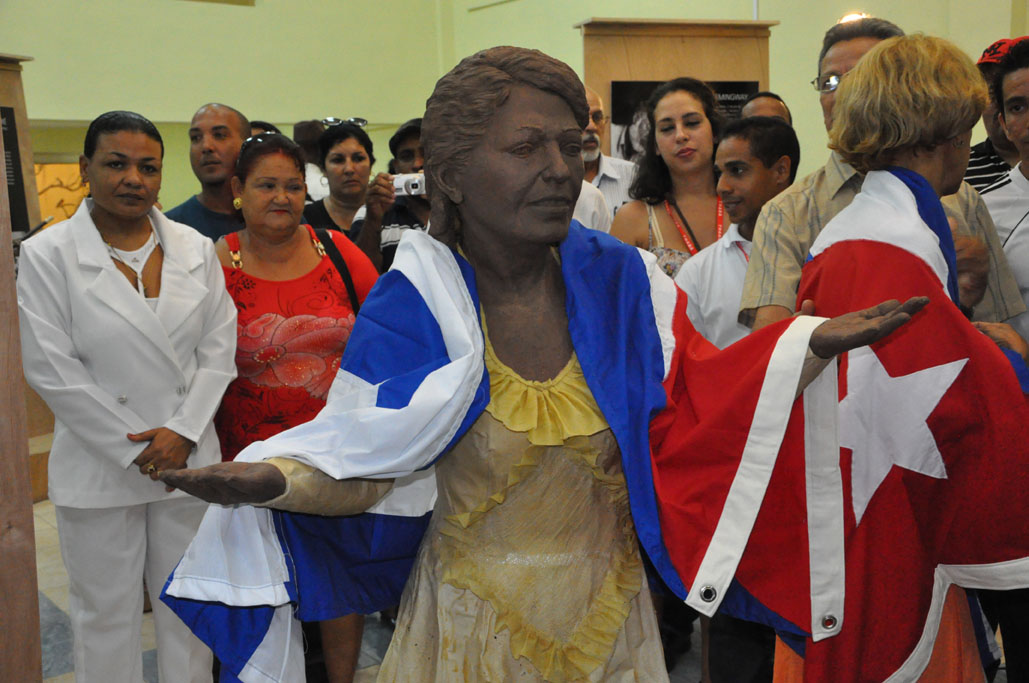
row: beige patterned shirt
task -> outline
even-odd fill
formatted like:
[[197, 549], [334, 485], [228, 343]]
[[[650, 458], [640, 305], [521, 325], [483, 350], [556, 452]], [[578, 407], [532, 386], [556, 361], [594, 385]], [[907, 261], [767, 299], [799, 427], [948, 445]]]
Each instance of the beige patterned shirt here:
[[[778, 305], [794, 311], [802, 267], [807, 258], [810, 247], [823, 227], [852, 201], [861, 188], [863, 177], [834, 151], [826, 165], [799, 181], [765, 204], [758, 219], [741, 301], [739, 319], [742, 324], [752, 325], [757, 307]], [[1000, 245], [994, 224], [982, 199], [967, 183], [963, 183], [958, 192], [942, 199], [947, 215], [956, 219], [958, 233], [972, 235], [984, 241], [990, 254], [990, 270], [986, 294], [982, 302], [975, 307], [974, 320], [1004, 321], [1024, 311], [1025, 307]]]

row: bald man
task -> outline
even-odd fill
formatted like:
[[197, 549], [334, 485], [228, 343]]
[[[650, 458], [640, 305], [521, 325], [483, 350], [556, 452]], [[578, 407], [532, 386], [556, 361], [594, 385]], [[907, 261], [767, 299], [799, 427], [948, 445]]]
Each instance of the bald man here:
[[192, 119], [188, 133], [190, 144], [189, 152], [192, 169], [201, 185], [201, 192], [166, 213], [168, 218], [190, 226], [215, 241], [222, 236], [242, 228], [242, 222], [232, 204], [233, 199], [230, 183], [243, 140], [250, 136], [250, 123], [240, 111], [223, 104], [209, 102], [196, 111]]
[[633, 179], [634, 163], [605, 155], [601, 152], [609, 118], [604, 109], [604, 104], [598, 93], [586, 87], [586, 95], [589, 106], [589, 119], [582, 136], [582, 156], [585, 168], [584, 180], [599, 189], [612, 216], [625, 203], [629, 201], [629, 188]]

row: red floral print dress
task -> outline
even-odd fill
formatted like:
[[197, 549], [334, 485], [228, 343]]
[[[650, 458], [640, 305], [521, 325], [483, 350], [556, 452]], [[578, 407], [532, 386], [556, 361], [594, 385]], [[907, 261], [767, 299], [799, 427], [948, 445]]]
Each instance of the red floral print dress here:
[[[232, 460], [245, 446], [312, 419], [323, 407], [351, 331], [355, 318], [343, 280], [328, 256], [323, 256], [319, 264], [304, 276], [288, 281], [274, 281], [257, 278], [236, 267], [223, 267], [227, 287], [238, 311], [236, 363], [238, 376], [229, 386], [214, 420], [224, 460]], [[359, 301], [363, 301], [378, 275], [365, 255], [341, 233], [330, 232], [349, 269]], [[239, 234], [233, 233], [225, 237], [231, 251], [239, 252]]]

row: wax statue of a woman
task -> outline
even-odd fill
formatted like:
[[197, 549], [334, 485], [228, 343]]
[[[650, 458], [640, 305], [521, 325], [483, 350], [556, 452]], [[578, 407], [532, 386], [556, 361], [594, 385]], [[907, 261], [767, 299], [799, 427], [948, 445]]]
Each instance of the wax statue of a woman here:
[[[196, 539], [170, 580], [164, 597], [242, 680], [291, 680], [299, 660], [293, 616], [320, 619], [383, 607], [404, 587], [396, 632], [379, 674], [379, 680], [667, 681], [639, 547], [643, 548], [671, 588], [684, 596], [687, 588], [663, 544], [648, 431], [655, 416], [673, 414], [725, 439], [720, 457], [774, 459], [800, 393], [841, 352], [884, 338], [918, 312], [926, 300], [894, 301], [828, 321], [807, 316], [781, 322], [719, 353], [691, 329], [683, 296], [648, 254], [570, 221], [584, 171], [579, 150], [588, 110], [582, 84], [569, 67], [537, 51], [501, 46], [468, 57], [437, 83], [423, 119], [427, 179], [432, 191], [432, 236], [410, 232], [400, 244], [392, 269], [382, 276], [362, 307], [325, 409], [313, 421], [245, 449], [234, 463], [162, 474], [164, 482], [228, 507], [212, 506]], [[704, 599], [716, 605], [729, 589], [747, 535], [720, 550], [730, 557], [700, 568]], [[674, 439], [661, 439], [666, 464], [678, 448]], [[661, 478], [679, 476], [666, 466]]]

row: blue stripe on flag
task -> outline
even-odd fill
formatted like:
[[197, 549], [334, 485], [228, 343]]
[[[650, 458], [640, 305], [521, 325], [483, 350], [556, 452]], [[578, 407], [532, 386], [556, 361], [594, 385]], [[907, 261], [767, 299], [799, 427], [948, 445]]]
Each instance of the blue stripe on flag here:
[[168, 585], [171, 581], [174, 572], [166, 582], [160, 598], [190, 629], [199, 639], [207, 645], [222, 664], [223, 670], [230, 669], [235, 672], [242, 671], [262, 641], [271, 623], [275, 608], [268, 606], [246, 607], [230, 607], [221, 603], [205, 602], [176, 598], [167, 594]]
[[345, 517], [325, 517], [292, 513], [274, 512], [285, 556], [295, 579], [298, 601], [297, 617], [303, 621], [322, 621], [353, 613], [369, 614], [397, 604], [414, 561], [414, 555], [431, 517], [430, 512], [418, 518], [368, 513]]
[[1016, 352], [1011, 349], [1000, 349], [1008, 359], [1020, 384], [1021, 389], [1023, 393], [1029, 393], [1029, 370], [1024, 359]]
[[684, 598], [686, 589], [670, 560], [662, 539], [652, 475], [649, 441], [649, 421], [667, 404], [663, 387], [664, 360], [651, 298], [651, 285], [644, 263], [637, 250], [604, 233], [586, 229], [573, 220], [568, 237], [560, 244], [570, 333], [587, 382], [619, 445], [629, 494], [631, 510], [641, 544], [660, 576], [677, 596]]
[[392, 270], [378, 279], [361, 308], [341, 361], [342, 368], [372, 384], [380, 384], [377, 403], [378, 407], [401, 408], [407, 405], [413, 393], [428, 374], [449, 362], [446, 347], [438, 323], [415, 288], [400, 271]]

